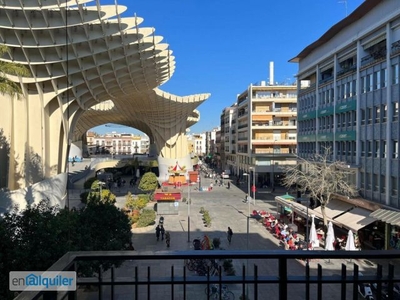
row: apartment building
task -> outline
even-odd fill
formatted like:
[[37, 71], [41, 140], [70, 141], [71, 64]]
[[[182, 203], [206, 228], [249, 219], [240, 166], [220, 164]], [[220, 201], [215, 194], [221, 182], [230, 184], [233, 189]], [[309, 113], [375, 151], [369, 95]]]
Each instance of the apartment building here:
[[374, 1], [364, 1], [353, 13], [335, 25], [318, 40], [307, 47], [291, 61], [299, 63], [298, 84], [298, 155], [306, 158], [330, 148], [332, 152], [331, 159], [345, 161], [356, 171], [353, 179], [364, 199], [399, 208], [399, 140], [400, 136], [399, 115], [399, 104], [400, 86], [399, 82], [400, 48], [400, 8], [398, 0]]
[[224, 144], [226, 166], [234, 174], [241, 176], [245, 173], [250, 174], [252, 171], [252, 178], [256, 178], [256, 185], [273, 185], [278, 183], [285, 166], [296, 163], [297, 109], [297, 88], [295, 84], [276, 84], [273, 80], [273, 63], [270, 63], [270, 81], [268, 85], [264, 80], [257, 84], [251, 84], [245, 91], [238, 95], [236, 103], [222, 112], [221, 119], [221, 133]]
[[137, 153], [140, 154], [144, 154], [149, 152], [150, 142], [147, 136], [136, 135], [129, 133], [122, 133], [112, 132], [101, 135], [88, 131], [86, 138], [87, 141], [89, 154], [107, 154], [109, 153], [117, 155], [129, 155]]

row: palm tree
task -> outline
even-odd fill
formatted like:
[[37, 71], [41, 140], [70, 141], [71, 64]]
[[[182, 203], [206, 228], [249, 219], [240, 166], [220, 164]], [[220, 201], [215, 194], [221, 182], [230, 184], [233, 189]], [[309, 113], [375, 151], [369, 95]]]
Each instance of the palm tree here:
[[[3, 95], [7, 94], [13, 97], [22, 93], [21, 87], [18, 82], [14, 82], [7, 78], [7, 75], [22, 76], [30, 76], [29, 70], [24, 66], [20, 64], [7, 62], [0, 59], [0, 93]], [[0, 58], [2, 58], [9, 50], [8, 46], [0, 45]]]

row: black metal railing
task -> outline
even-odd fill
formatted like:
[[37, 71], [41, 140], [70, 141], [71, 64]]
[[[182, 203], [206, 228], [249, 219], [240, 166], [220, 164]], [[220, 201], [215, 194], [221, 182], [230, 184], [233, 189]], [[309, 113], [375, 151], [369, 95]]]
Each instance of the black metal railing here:
[[[251, 299], [267, 299], [277, 299], [284, 300], [292, 298], [291, 291], [298, 298], [300, 293], [304, 293], [301, 299], [323, 299], [324, 292], [327, 285], [337, 286], [337, 299], [359, 299], [359, 285], [373, 283], [376, 288], [375, 294], [380, 300], [384, 289], [388, 300], [394, 298], [394, 284], [400, 281], [400, 277], [396, 277], [393, 260], [399, 259], [399, 251], [302, 251], [298, 250], [244, 251], [213, 250], [215, 251], [191, 251], [138, 254], [134, 251], [84, 252], [71, 252], [66, 254], [47, 271], [76, 271], [80, 273], [80, 263], [89, 261], [104, 262], [116, 261], [125, 262], [124, 266], [106, 271], [99, 270], [95, 277], [87, 278], [77, 277], [77, 286], [80, 291], [60, 292], [22, 292], [16, 299], [79, 299], [84, 293], [82, 287], [94, 287], [98, 299], [116, 299], [117, 290], [132, 299], [209, 299], [210, 295], [203, 294], [213, 285], [221, 287], [226, 284], [238, 299], [246, 294]], [[223, 274], [222, 266], [218, 267], [219, 272], [213, 273], [207, 272], [201, 276], [187, 270], [185, 262], [190, 259], [219, 261], [228, 259], [234, 260], [241, 270], [239, 275], [228, 276]], [[382, 264], [377, 264], [376, 268], [370, 268], [367, 274], [360, 274], [359, 265], [364, 260], [375, 260], [387, 262], [387, 269], [384, 273]], [[343, 260], [335, 272], [329, 268], [323, 270], [321, 263], [329, 264], [335, 260]], [[299, 263], [302, 263], [301, 272], [293, 273], [295, 263], [299, 269]], [[320, 260], [313, 269], [309, 266], [311, 260], [315, 265], [315, 260]], [[125, 268], [125, 272], [118, 273], [121, 268]], [[220, 291], [219, 300], [223, 296]], [[348, 269], [349, 262], [352, 269]]]

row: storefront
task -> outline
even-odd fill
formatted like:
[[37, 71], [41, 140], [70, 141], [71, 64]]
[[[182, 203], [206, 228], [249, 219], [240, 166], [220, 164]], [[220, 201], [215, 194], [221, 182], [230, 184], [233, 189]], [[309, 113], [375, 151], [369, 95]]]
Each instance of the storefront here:
[[179, 204], [182, 198], [182, 195], [181, 190], [177, 189], [168, 189], [162, 188], [164, 189], [158, 189], [155, 191], [154, 198], [157, 202], [157, 214], [160, 215], [178, 215], [179, 213]]
[[383, 228], [381, 231], [385, 234], [383, 235], [384, 241], [384, 249], [400, 249], [400, 211], [389, 210], [381, 208], [377, 210], [369, 215], [379, 221], [376, 223], [381, 223]]
[[[334, 196], [325, 207], [325, 213], [327, 221], [331, 221], [335, 226], [336, 235], [341, 238], [347, 236], [348, 230], [352, 230], [353, 233], [360, 236], [360, 241], [365, 239], [367, 248], [373, 248], [372, 244], [376, 244], [376, 248], [380, 247], [380, 240], [379, 242], [381, 226], [373, 232], [372, 242], [369, 242], [370, 230], [376, 222], [376, 219], [370, 216], [372, 211], [355, 205], [360, 203], [358, 198], [354, 204], [350, 201], [343, 201], [338, 197]], [[323, 219], [322, 211], [320, 206], [313, 209], [308, 207], [308, 199], [294, 199], [294, 197], [284, 195], [275, 197], [275, 200], [280, 207], [289, 207], [298, 216], [296, 217], [303, 220], [295, 220], [298, 225], [310, 218], [313, 215], [322, 223]], [[282, 213], [282, 208], [280, 210]]]

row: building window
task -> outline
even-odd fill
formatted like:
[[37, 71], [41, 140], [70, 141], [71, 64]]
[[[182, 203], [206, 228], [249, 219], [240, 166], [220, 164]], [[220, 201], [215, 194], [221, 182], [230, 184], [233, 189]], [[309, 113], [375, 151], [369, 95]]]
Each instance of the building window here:
[[360, 180], [360, 186], [363, 190], [365, 187], [365, 173], [361, 173]]
[[380, 175], [380, 192], [382, 193], [386, 193], [386, 184], [385, 177], [384, 175]]
[[376, 89], [380, 89], [381, 87], [381, 72], [379, 71], [375, 72], [374, 75], [375, 79], [374, 77], [375, 84], [374, 86], [376, 91]]
[[375, 105], [374, 110], [375, 123], [379, 123], [380, 121], [380, 106], [376, 106]]
[[363, 109], [361, 109], [361, 125], [365, 125], [366, 117], [366, 111]]
[[362, 94], [367, 92], [367, 77], [365, 76], [363, 77], [361, 77], [361, 92]]
[[379, 191], [379, 185], [378, 174], [373, 174], [373, 191], [375, 192]]
[[367, 156], [370, 157], [372, 156], [372, 141], [367, 141]]
[[373, 91], [374, 82], [373, 81], [373, 74], [369, 74], [368, 76], [367, 74], [367, 91]]
[[372, 190], [371, 180], [371, 176], [370, 173], [366, 173], [366, 189], [368, 190]]
[[387, 85], [387, 69], [385, 68], [386, 69], [382, 69], [381, 74], [381, 88], [385, 88]]
[[394, 176], [392, 176], [391, 179], [391, 186], [392, 196], [397, 196], [398, 194], [398, 178]]
[[381, 110], [382, 120], [383, 123], [386, 123], [387, 119], [387, 105], [385, 104], [381, 106]]
[[365, 155], [365, 141], [361, 141], [361, 156], [364, 157]]
[[379, 142], [378, 140], [374, 142], [375, 146], [374, 157], [379, 158], [380, 156], [379, 154], [380, 150], [379, 145], [380, 147], [380, 140]]
[[399, 84], [399, 64], [396, 64], [392, 66], [392, 84]]
[[387, 156], [387, 145], [386, 141], [382, 141], [381, 146], [381, 158], [386, 158]]
[[368, 106], [367, 111], [367, 122], [368, 124], [372, 124], [372, 108], [369, 108]]
[[398, 141], [394, 140], [393, 143], [393, 153], [392, 158], [397, 159], [398, 157], [399, 152], [398, 149], [399, 151], [398, 147], [399, 145]]
[[399, 103], [397, 102], [395, 102], [391, 105], [393, 105], [393, 121], [398, 121], [399, 111]]

